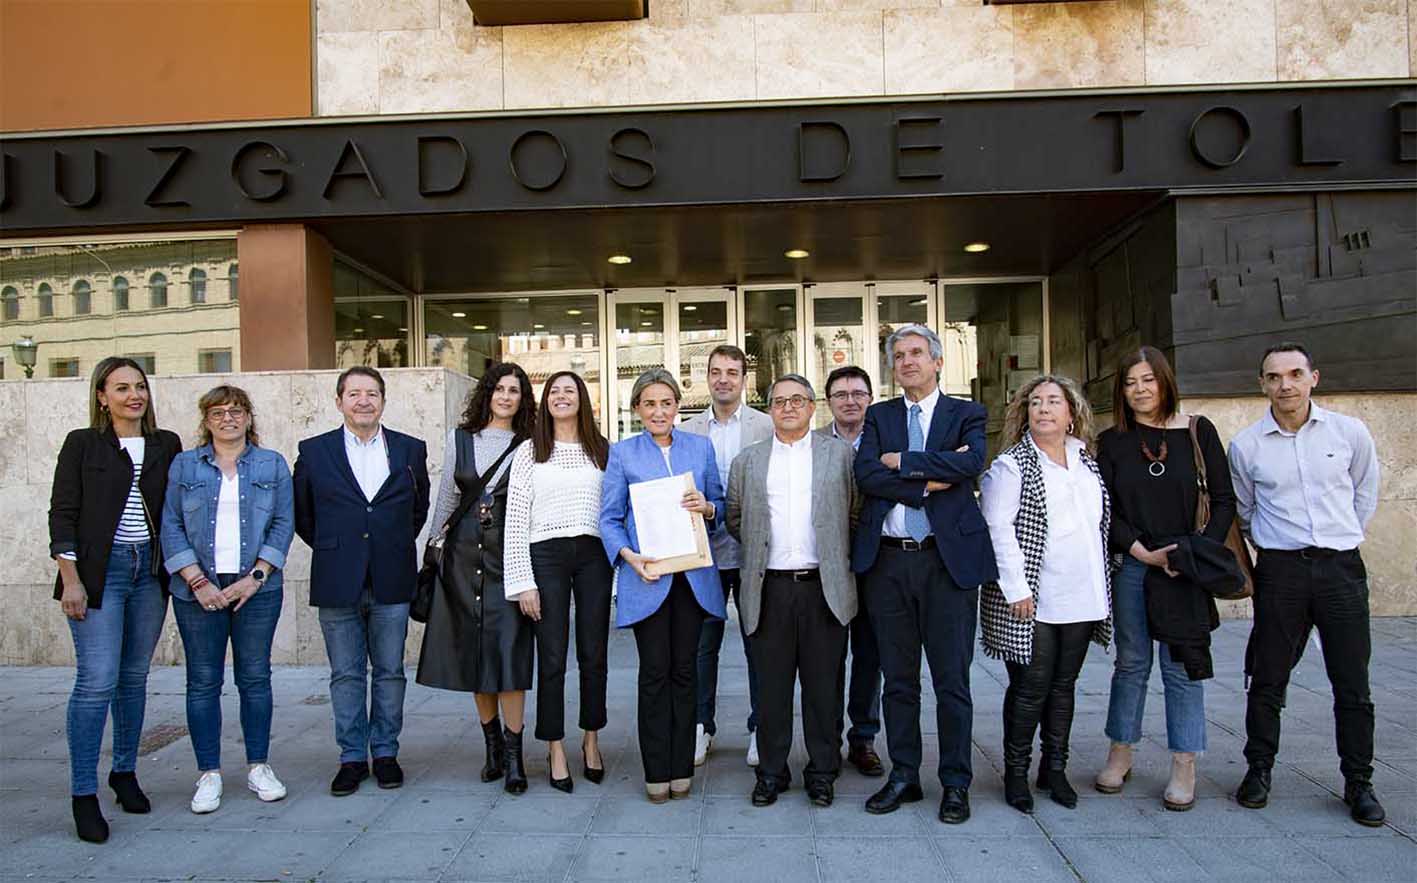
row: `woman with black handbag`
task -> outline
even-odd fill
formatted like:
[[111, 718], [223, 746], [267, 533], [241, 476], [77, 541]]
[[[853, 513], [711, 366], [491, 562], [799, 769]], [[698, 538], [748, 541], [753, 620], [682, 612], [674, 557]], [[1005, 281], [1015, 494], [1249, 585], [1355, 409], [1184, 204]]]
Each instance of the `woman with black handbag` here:
[[533, 628], [516, 603], [506, 600], [502, 582], [504, 528], [510, 459], [515, 447], [531, 434], [535, 420], [535, 403], [529, 378], [518, 365], [501, 363], [490, 366], [470, 395], [460, 426], [448, 434], [433, 524], [444, 533], [441, 590], [434, 593], [427, 620], [416, 680], [426, 686], [473, 693], [486, 742], [486, 757], [480, 778], [487, 783], [502, 777], [507, 793], [522, 794], [528, 787], [522, 759], [525, 692], [533, 686]]

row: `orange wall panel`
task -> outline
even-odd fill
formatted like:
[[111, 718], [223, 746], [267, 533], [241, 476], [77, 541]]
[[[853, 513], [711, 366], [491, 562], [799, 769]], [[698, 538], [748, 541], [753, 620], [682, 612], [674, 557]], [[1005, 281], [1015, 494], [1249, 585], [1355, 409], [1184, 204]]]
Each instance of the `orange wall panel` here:
[[313, 114], [311, 0], [0, 0], [0, 132], [134, 125], [306, 117]]

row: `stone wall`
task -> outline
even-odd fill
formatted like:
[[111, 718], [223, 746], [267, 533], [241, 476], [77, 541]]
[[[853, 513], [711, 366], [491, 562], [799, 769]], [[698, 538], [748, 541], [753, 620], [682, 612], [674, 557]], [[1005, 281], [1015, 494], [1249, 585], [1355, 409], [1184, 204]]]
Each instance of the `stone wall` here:
[[652, 0], [646, 21], [486, 28], [476, 26], [466, 0], [409, 0], [397, 4], [359, 0], [316, 0], [317, 114], [326, 115], [426, 113], [557, 107], [584, 107], [1047, 89], [1399, 78], [1417, 74], [1417, 19], [1412, 0], [1125, 0], [992, 6], [977, 0]]
[[[48, 553], [47, 511], [55, 462], [66, 433], [87, 420], [87, 379], [0, 382], [0, 460], [0, 510], [6, 521], [5, 541], [0, 543], [0, 664], [73, 665], [73, 647], [64, 618], [52, 596], [55, 567]], [[284, 455], [293, 465], [298, 441], [341, 424], [334, 403], [335, 371], [299, 371], [223, 375], [159, 376], [152, 378], [158, 424], [181, 434], [185, 447], [194, 444], [198, 420], [194, 407], [200, 395], [218, 383], [229, 382], [242, 387], [252, 396], [262, 443]], [[447, 428], [457, 422], [472, 381], [447, 369], [385, 369], [388, 392], [384, 424], [427, 441], [430, 477], [436, 494]], [[274, 663], [321, 664], [327, 661], [315, 611], [308, 603], [309, 549], [297, 537], [287, 565], [283, 613], [275, 636]], [[174, 664], [183, 661], [182, 645], [172, 616], [168, 617], [155, 659], [158, 664]], [[409, 659], [417, 659], [422, 627], [412, 624], [408, 641]]]

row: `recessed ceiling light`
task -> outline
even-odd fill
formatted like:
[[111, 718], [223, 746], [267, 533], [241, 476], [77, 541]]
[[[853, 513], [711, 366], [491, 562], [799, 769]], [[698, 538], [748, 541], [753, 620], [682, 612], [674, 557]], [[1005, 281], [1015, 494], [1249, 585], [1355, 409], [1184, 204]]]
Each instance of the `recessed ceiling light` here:
[[805, 258], [809, 256], [809, 252], [807, 250], [799, 248], [792, 248], [794, 249], [789, 249], [784, 252], [785, 257], [796, 260]]
[[466, 318], [467, 314], [464, 312], [452, 312], [451, 315], [454, 318]]
[[381, 320], [386, 317], [382, 314], [371, 314], [370, 318], [377, 320]]
[[697, 310], [697, 306], [692, 304], [682, 306], [685, 312], [693, 312]]
[[987, 252], [991, 247], [990, 243], [979, 241], [969, 243], [964, 246], [964, 250], [968, 253], [980, 253]]
[[581, 322], [582, 327], [583, 326], [590, 326], [593, 324], [592, 323], [588, 321], [585, 321]]
[[407, 327], [399, 327], [397, 331], [405, 333], [409, 330]]
[[781, 304], [777, 306], [777, 311], [785, 313], [793, 311], [794, 307], [789, 304]]
[[910, 301], [908, 305], [915, 306], [920, 306], [927, 305], [928, 299], [923, 297], [918, 299]]
[[643, 321], [640, 323], [642, 327], [651, 327], [654, 323], [650, 321]]
[[616, 254], [608, 257], [608, 262], [617, 265], [624, 265], [629, 264], [633, 261], [630, 256], [622, 254]]
[[474, 330], [482, 331], [488, 329], [488, 326], [484, 324], [476, 324], [472, 326]]
[[541, 323], [534, 323], [533, 326], [534, 329], [544, 329], [545, 325]]
[[571, 316], [577, 316], [582, 315], [583, 311], [579, 309], [566, 309], [566, 315]]
[[363, 334], [365, 329], [361, 328], [354, 328], [352, 332], [354, 334]]

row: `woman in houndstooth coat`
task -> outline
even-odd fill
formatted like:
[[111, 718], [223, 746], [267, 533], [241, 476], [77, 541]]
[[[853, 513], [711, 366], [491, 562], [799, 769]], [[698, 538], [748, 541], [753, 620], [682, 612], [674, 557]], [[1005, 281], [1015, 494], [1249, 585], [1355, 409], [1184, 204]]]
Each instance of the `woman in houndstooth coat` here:
[[980, 600], [984, 652], [1005, 662], [1009, 680], [1003, 706], [1006, 801], [1025, 814], [1034, 810], [1028, 776], [1034, 732], [1042, 725], [1039, 785], [1057, 804], [1074, 809], [1078, 797], [1065, 775], [1076, 682], [1091, 640], [1106, 647], [1111, 640], [1110, 585], [1107, 551], [1110, 511], [1108, 494], [1092, 452], [1092, 410], [1072, 380], [1055, 375], [1040, 375], [1020, 389], [1006, 412], [1003, 436], [1008, 448], [999, 455], [983, 477], [981, 501], [999, 567], [999, 582], [985, 585]]

